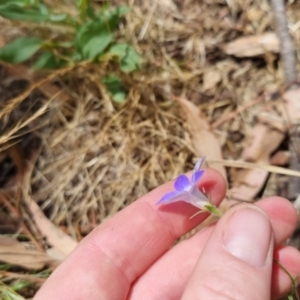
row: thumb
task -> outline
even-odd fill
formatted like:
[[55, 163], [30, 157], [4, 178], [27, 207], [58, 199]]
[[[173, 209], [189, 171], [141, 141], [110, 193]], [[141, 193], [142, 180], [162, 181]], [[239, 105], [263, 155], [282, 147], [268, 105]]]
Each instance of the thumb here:
[[248, 204], [243, 204], [235, 207], [228, 211], [220, 220], [217, 224], [209, 240], [205, 246], [202, 252], [192, 275], [183, 294], [182, 300], [203, 299], [220, 299], [224, 300], [228, 299], [261, 300], [269, 300], [271, 296], [271, 280], [274, 242], [272, 228], [268, 217], [261, 209], [256, 206]]

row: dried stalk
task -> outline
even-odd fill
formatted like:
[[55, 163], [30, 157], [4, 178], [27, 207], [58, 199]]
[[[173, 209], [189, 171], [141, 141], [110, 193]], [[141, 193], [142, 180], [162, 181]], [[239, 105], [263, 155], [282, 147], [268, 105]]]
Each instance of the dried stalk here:
[[293, 85], [297, 80], [297, 71], [296, 69], [297, 63], [294, 46], [289, 30], [288, 25], [285, 7], [284, 0], [271, 0], [271, 4], [272, 6], [277, 33], [280, 41], [280, 50], [285, 79], [285, 83], [288, 85]]
[[[289, 32], [288, 23], [286, 13], [284, 0], [271, 0], [272, 7], [278, 36], [280, 41], [280, 49], [282, 62], [282, 66], [284, 71], [285, 81], [286, 84], [289, 89], [298, 87], [297, 80], [297, 61], [293, 42], [291, 36]], [[290, 138], [289, 142], [290, 158], [290, 162], [289, 166], [291, 170], [300, 170], [299, 154], [300, 140], [299, 135], [299, 131], [297, 126], [293, 126], [290, 130], [289, 135]], [[299, 178], [290, 177], [288, 181], [288, 197], [292, 202], [297, 198], [300, 193], [300, 182]]]

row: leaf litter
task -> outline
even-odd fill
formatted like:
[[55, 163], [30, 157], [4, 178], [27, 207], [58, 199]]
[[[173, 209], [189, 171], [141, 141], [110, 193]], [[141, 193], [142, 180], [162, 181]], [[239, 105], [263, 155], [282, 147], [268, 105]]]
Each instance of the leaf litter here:
[[240, 57], [252, 57], [259, 56], [263, 55], [268, 52], [279, 53], [280, 48], [279, 45], [279, 40], [275, 32], [268, 32], [263, 34], [243, 37], [237, 39], [228, 43], [223, 46], [223, 50], [226, 54], [235, 56]]
[[59, 261], [55, 262], [55, 260], [50, 257], [45, 253], [43, 253], [33, 248], [31, 244], [24, 242], [20, 242], [14, 238], [6, 236], [0, 236], [0, 261], [8, 263], [15, 266], [19, 266], [28, 269], [32, 270], [37, 269], [41, 269], [48, 265], [58, 265]]
[[[299, 121], [298, 94], [297, 90], [284, 93], [282, 87], [283, 77], [281, 68], [277, 63], [278, 46], [271, 18], [271, 10], [267, 1], [237, 1], [221, 5], [219, 1], [204, 1], [200, 3], [191, 0], [177, 1], [168, 0], [155, 3], [136, 1], [131, 6], [131, 12], [126, 18], [126, 26], [120, 28], [120, 35], [131, 42], [145, 60], [143, 68], [139, 72], [130, 75], [118, 74], [127, 90], [126, 102], [119, 104], [111, 102], [111, 95], [105, 91], [103, 80], [111, 71], [107, 65], [100, 68], [88, 63], [59, 71], [34, 73], [25, 65], [2, 65], [0, 69], [1, 137], [2, 157], [0, 161], [3, 170], [8, 170], [1, 186], [10, 196], [8, 201], [1, 202], [7, 215], [17, 211], [31, 221], [26, 225], [28, 238], [42, 247], [38, 251], [51, 260], [53, 256], [60, 260], [73, 249], [80, 240], [98, 224], [150, 190], [192, 168], [194, 157], [207, 155], [209, 166], [218, 169], [227, 179], [229, 191], [224, 209], [240, 200], [255, 201], [262, 190], [269, 173], [284, 171], [270, 164], [278, 149], [285, 151], [284, 140], [291, 125]], [[26, 23], [17, 26], [11, 21], [0, 19], [0, 36], [4, 43], [31, 32], [33, 28]], [[27, 163], [24, 171], [29, 177], [23, 184], [21, 196], [17, 198], [20, 167], [11, 154], [15, 143], [19, 146], [22, 160], [31, 162], [32, 151], [38, 154], [33, 170]], [[297, 3], [289, 3], [287, 7], [291, 29], [297, 24], [299, 17]], [[75, 11], [68, 0], [51, 2], [61, 11]], [[37, 35], [42, 35], [46, 32], [42, 23], [35, 28]], [[67, 237], [61, 249], [57, 237], [61, 235]], [[34, 137], [38, 141], [36, 146], [23, 142]], [[300, 40], [297, 31], [291, 31], [296, 43]], [[267, 185], [266, 190], [273, 195], [277, 190]], [[54, 33], [60, 35], [61, 29], [53, 26]], [[130, 60], [126, 65], [129, 69], [135, 62]], [[111, 4], [127, 4], [122, 0]], [[123, 101], [125, 95], [118, 96]]]

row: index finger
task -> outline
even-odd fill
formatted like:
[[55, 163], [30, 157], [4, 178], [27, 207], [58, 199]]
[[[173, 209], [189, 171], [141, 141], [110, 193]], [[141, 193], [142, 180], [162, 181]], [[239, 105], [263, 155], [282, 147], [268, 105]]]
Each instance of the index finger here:
[[[37, 295], [35, 300], [44, 299], [67, 299], [71, 300], [80, 299], [126, 299], [131, 284], [155, 261], [170, 248], [176, 239], [188, 232], [208, 217], [207, 213], [200, 214], [192, 220], [188, 219], [198, 210], [187, 203], [180, 202], [167, 206], [159, 207], [154, 205], [165, 193], [172, 190], [174, 184], [170, 182], [154, 190], [141, 198], [98, 227], [82, 241], [69, 257], [53, 273]], [[216, 171], [207, 169], [199, 185], [205, 188], [214, 204], [218, 205], [224, 197], [226, 188], [225, 179]]]

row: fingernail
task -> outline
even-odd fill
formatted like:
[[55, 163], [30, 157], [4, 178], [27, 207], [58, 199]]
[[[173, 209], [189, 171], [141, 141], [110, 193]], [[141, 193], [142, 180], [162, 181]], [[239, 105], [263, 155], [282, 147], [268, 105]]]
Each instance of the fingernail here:
[[225, 248], [234, 256], [253, 266], [260, 267], [264, 266], [266, 261], [271, 241], [272, 232], [270, 222], [268, 218], [264, 213], [259, 211], [259, 209], [248, 207], [250, 208], [244, 208], [233, 213], [228, 222], [224, 233], [223, 240]]

